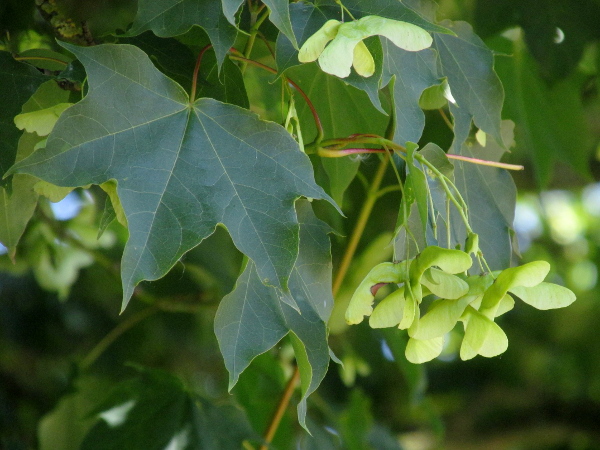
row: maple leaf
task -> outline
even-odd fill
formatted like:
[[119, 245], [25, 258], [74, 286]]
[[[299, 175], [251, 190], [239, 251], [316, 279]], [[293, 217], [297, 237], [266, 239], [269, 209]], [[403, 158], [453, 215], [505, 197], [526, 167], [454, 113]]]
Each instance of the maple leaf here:
[[114, 178], [118, 184], [117, 191], [127, 218], [130, 234], [122, 259], [123, 309], [140, 281], [159, 279], [188, 251], [212, 233], [219, 223], [227, 228], [237, 248], [253, 260], [262, 281], [287, 293], [287, 282], [298, 253], [298, 223], [294, 207], [295, 200], [301, 196], [331, 200], [315, 182], [311, 162], [281, 125], [261, 120], [249, 110], [208, 98], [199, 98], [192, 103], [182, 87], [156, 69], [146, 54], [135, 46], [108, 44], [87, 48], [61, 44], [79, 58], [88, 73], [89, 92], [85, 99], [69, 109], [61, 116], [48, 140], [47, 146], [12, 167], [10, 173], [28, 173], [60, 186], [80, 186], [103, 183]]

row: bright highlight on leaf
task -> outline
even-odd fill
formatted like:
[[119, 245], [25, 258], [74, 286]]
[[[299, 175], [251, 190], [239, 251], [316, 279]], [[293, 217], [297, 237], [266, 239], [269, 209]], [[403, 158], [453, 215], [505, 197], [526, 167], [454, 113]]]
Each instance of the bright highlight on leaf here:
[[366, 16], [358, 20], [344, 23], [333, 20], [327, 21], [324, 26], [306, 41], [300, 50], [298, 58], [300, 62], [310, 62], [318, 58], [321, 69], [325, 72], [343, 78], [349, 77], [352, 65], [358, 74], [364, 77], [370, 77], [375, 72], [375, 65], [373, 57], [363, 41], [370, 36], [379, 35], [386, 37], [398, 47], [408, 51], [419, 51], [431, 46], [433, 40], [430, 34], [422, 28], [409, 23], [376, 16]]

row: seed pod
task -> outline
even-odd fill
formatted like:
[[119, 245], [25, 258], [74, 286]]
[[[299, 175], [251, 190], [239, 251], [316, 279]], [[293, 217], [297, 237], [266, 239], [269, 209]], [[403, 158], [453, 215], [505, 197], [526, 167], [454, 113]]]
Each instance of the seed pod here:
[[374, 297], [371, 291], [371, 287], [379, 283], [399, 283], [405, 281], [407, 274], [407, 266], [411, 260], [398, 263], [387, 262], [379, 264], [372, 268], [370, 272], [360, 284], [354, 293], [351, 299], [345, 315], [347, 324], [357, 324], [362, 322], [364, 316], [368, 316], [372, 314]]

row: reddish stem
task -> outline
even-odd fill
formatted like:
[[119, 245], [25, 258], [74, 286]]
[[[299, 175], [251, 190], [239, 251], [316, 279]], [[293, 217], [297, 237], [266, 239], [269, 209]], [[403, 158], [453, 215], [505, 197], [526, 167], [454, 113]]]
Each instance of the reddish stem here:
[[212, 44], [208, 44], [204, 48], [203, 47], [199, 53], [194, 70], [193, 75], [191, 90], [190, 97], [190, 104], [193, 104], [195, 100], [197, 84], [197, 80], [202, 59], [205, 53], [208, 49], [212, 47]]
[[[317, 136], [315, 141], [319, 143], [323, 136], [323, 128], [322, 123], [314, 106], [309, 98], [303, 90], [293, 81], [287, 77], [283, 76], [287, 83], [291, 86], [302, 96], [310, 110], [314, 120], [317, 131]], [[276, 75], [279, 73], [274, 69], [259, 62], [240, 56], [230, 55], [230, 59], [238, 60], [255, 66]], [[234, 48], [231, 50], [237, 52]]]

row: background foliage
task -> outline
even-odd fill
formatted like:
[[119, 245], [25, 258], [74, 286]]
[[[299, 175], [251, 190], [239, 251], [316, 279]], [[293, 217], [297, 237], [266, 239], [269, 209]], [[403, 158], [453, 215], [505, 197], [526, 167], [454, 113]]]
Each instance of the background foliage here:
[[[120, 261], [128, 236], [134, 202], [122, 197], [123, 216], [109, 178], [128, 179], [120, 163], [71, 184], [105, 183], [86, 190], [62, 190], [20, 173], [2, 187], [2, 210], [17, 225], [3, 228], [0, 239], [6, 246], [0, 277], [0, 430], [3, 448], [106, 448], [107, 441], [117, 448], [240, 448], [240, 442], [258, 446], [298, 359], [303, 369], [303, 385], [291, 398], [313, 435], [300, 428], [295, 408], [288, 408], [273, 441], [273, 448], [600, 448], [600, 345], [595, 333], [599, 310], [597, 276], [600, 240], [600, 193], [597, 158], [600, 135], [599, 67], [600, 5], [597, 1], [440, 1], [437, 8], [429, 1], [408, 0], [403, 3], [420, 12], [423, 26], [440, 30], [427, 19], [456, 31], [461, 41], [436, 33], [434, 51], [419, 52], [419, 58], [372, 38], [366, 42], [378, 64], [379, 86], [354, 74], [344, 82], [319, 70], [316, 65], [298, 65], [293, 40], [301, 44], [326, 19], [340, 14], [335, 4], [267, 1], [271, 19], [263, 22], [251, 58], [272, 66], [269, 41], [278, 67], [310, 96], [321, 115], [327, 140], [356, 133], [385, 134], [390, 104], [376, 92], [380, 86], [396, 95], [398, 122], [395, 141], [434, 142], [444, 149], [498, 159], [505, 150], [490, 143], [482, 150], [469, 134], [472, 121], [487, 133], [488, 144], [497, 136], [515, 144], [502, 161], [525, 165], [527, 170], [513, 175], [519, 194], [514, 227], [524, 262], [543, 258], [553, 265], [552, 277], [577, 293], [579, 300], [567, 309], [541, 313], [524, 305], [500, 319], [510, 341], [509, 351], [498, 358], [457, 361], [458, 334], [440, 357], [425, 366], [409, 364], [403, 355], [407, 337], [398, 329], [347, 328], [342, 315], [353, 291], [373, 265], [392, 258], [391, 238], [397, 218], [398, 196], [379, 197], [334, 305], [328, 287], [329, 251], [337, 268], [368, 192], [362, 184], [377, 174], [377, 158], [313, 158], [316, 184], [306, 158], [279, 155], [297, 171], [276, 181], [314, 199], [330, 196], [342, 207], [347, 219], [323, 202], [296, 202], [300, 231], [281, 230], [300, 243], [299, 260], [254, 249], [257, 240], [230, 232], [238, 222], [260, 220], [233, 210], [227, 231], [221, 228], [183, 256], [218, 220], [210, 216], [167, 258], [170, 237], [155, 242], [165, 259], [138, 276], [131, 270], [133, 299], [121, 316]], [[140, 81], [148, 107], [119, 112], [143, 125], [152, 117], [155, 128], [130, 138], [143, 148], [142, 136], [161, 136], [168, 151], [167, 139], [186, 139], [206, 149], [217, 125], [230, 131], [231, 141], [214, 144], [215, 154], [245, 145], [255, 149], [273, 140], [296, 144], [281, 128], [266, 127], [249, 144], [226, 115], [249, 106], [263, 118], [285, 125], [290, 104], [285, 85], [271, 74], [225, 57], [230, 47], [243, 48], [247, 39], [234, 25], [246, 30], [255, 18], [243, 1], [184, 1], [162, 10], [163, 1], [42, 1], [37, 3], [9, 0], [0, 4], [2, 106], [0, 110], [0, 168], [3, 172], [44, 144], [44, 130], [15, 128], [15, 115], [43, 111], [50, 130], [63, 104], [77, 103], [98, 116], [130, 92], [130, 84], [97, 87], [94, 77], [106, 70], [127, 80], [138, 66], [153, 70], [154, 78]], [[500, 267], [511, 260], [513, 213], [502, 206], [515, 193], [505, 173], [494, 180], [470, 165], [456, 163], [465, 187], [479, 194], [470, 200], [486, 251]], [[446, 75], [462, 108], [447, 107], [455, 123], [453, 134], [434, 105], [427, 109], [425, 90]], [[226, 109], [207, 99], [197, 106], [197, 121], [181, 125], [197, 54], [210, 39], [216, 49], [204, 55], [196, 98], [209, 97], [231, 104]], [[352, 13], [408, 14], [400, 2], [343, 2]], [[494, 52], [494, 68], [504, 88], [505, 99], [483, 98], [498, 107], [495, 111], [478, 108], [482, 87], [497, 83], [487, 51], [477, 36]], [[277, 325], [244, 347], [245, 335], [214, 332], [214, 324], [258, 330], [261, 319]], [[76, 45], [104, 42], [134, 45], [125, 60], [116, 47], [108, 54], [89, 56], [99, 47], [58, 46], [55, 34]], [[305, 141], [317, 132], [307, 105], [296, 94], [294, 103]], [[329, 349], [316, 345], [327, 337], [324, 323], [331, 310], [329, 345], [345, 365], [330, 364], [328, 372], [315, 370], [328, 362]], [[324, 308], [312, 301], [302, 282], [306, 273], [322, 275], [315, 288], [326, 301]], [[288, 283], [279, 270], [289, 273], [290, 296], [280, 301], [278, 291], [260, 282], [266, 277]], [[72, 174], [63, 160], [41, 177], [54, 182]], [[258, 207], [266, 211], [278, 207], [291, 218], [294, 195]], [[37, 68], [15, 61], [11, 55], [54, 58]], [[78, 121], [70, 129], [75, 140], [98, 131]], [[476, 50], [462, 53], [468, 74], [452, 64], [464, 47]], [[158, 106], [150, 97], [159, 85], [167, 94]], [[237, 118], [252, 128], [259, 119], [245, 112]], [[252, 188], [278, 193], [264, 178]], [[246, 169], [234, 165], [224, 171], [243, 178]], [[149, 170], [152, 141], [140, 163]], [[221, 186], [201, 197], [213, 199], [227, 190]], [[477, 50], [489, 66], [477, 73]], [[396, 178], [389, 170], [382, 183], [393, 187]], [[133, 182], [136, 187], [150, 177], [143, 170]], [[198, 205], [204, 211], [219, 205], [218, 199]], [[176, 198], [185, 194], [171, 186], [164, 191]], [[492, 204], [493, 219], [478, 213]], [[61, 145], [50, 137], [45, 152]], [[173, 233], [173, 224], [166, 221], [160, 230]], [[108, 70], [100, 57], [118, 62]], [[256, 262], [246, 262], [234, 243]], [[233, 348], [225, 362], [219, 349]], [[320, 326], [317, 336], [306, 322]], [[198, 173], [182, 170], [182, 179]], [[157, 167], [167, 163], [163, 152]], [[216, 177], [214, 166], [205, 172]]]

